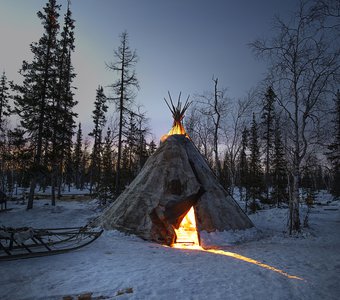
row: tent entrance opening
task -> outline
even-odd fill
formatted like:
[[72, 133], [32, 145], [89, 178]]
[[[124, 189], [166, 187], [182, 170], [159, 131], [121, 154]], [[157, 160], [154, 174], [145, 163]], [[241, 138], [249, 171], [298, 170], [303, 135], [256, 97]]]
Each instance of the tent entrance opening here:
[[184, 217], [178, 229], [175, 228], [176, 236], [176, 242], [173, 246], [173, 247], [178, 248], [199, 247], [199, 242], [196, 224], [194, 209], [192, 206], [191, 208], [188, 212]]

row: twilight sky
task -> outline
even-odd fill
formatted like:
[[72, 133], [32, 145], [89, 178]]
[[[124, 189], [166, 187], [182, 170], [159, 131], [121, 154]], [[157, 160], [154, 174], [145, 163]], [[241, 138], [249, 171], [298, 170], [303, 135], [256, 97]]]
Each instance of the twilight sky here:
[[[119, 46], [119, 35], [126, 29], [129, 35], [130, 48], [137, 50], [139, 58], [136, 69], [141, 88], [136, 97], [136, 102], [142, 104], [150, 120], [150, 127], [156, 138], [168, 132], [172, 124], [171, 115], [163, 100], [169, 90], [175, 100], [181, 90], [184, 99], [189, 95], [199, 94], [213, 89], [212, 75], [219, 78], [219, 86], [227, 88], [229, 96], [234, 99], [241, 98], [262, 79], [265, 69], [263, 62], [257, 61], [247, 44], [258, 37], [270, 37], [273, 15], [289, 16], [298, 4], [298, 0], [241, 0], [235, 1], [218, 0], [71, 0], [71, 9], [76, 22], [75, 27], [76, 49], [72, 59], [77, 75], [74, 85], [78, 88], [75, 96], [79, 103], [76, 109], [86, 134], [92, 126], [91, 117], [96, 88], [100, 85], [106, 87], [115, 79], [114, 74], [106, 69], [105, 62], [113, 61], [113, 50]], [[21, 66], [22, 60], [30, 60], [32, 56], [29, 47], [29, 43], [40, 40], [43, 28], [35, 13], [44, 7], [47, 0], [0, 0], [0, 72], [5, 71], [8, 79], [17, 82], [21, 80], [17, 73]], [[64, 14], [67, 4], [67, 0], [58, 0], [62, 6], [60, 14]], [[105, 88], [106, 95], [111, 96], [110, 88]]]

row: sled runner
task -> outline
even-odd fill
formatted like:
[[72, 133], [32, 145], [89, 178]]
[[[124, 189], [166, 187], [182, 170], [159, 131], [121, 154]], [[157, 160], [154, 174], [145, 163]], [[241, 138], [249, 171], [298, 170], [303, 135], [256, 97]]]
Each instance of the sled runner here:
[[63, 253], [83, 247], [91, 243], [101, 235], [102, 230], [98, 231], [85, 227], [56, 228], [46, 229], [37, 229], [26, 227], [18, 228], [4, 227], [0, 227], [0, 260], [11, 260], [44, 256]]

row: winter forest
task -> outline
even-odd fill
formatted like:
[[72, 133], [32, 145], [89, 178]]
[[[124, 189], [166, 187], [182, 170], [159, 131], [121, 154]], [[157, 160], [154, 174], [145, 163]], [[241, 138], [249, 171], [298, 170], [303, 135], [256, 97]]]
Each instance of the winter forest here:
[[[207, 160], [222, 184], [232, 194], [238, 188], [246, 211], [253, 212], [265, 204], [276, 206], [289, 205], [292, 215], [291, 230], [300, 230], [299, 201], [312, 204], [315, 193], [324, 188], [336, 197], [340, 196], [340, 95], [338, 90], [339, 80], [339, 39], [339, 21], [337, 1], [318, 1], [312, 4], [301, 5], [291, 24], [276, 19], [276, 37], [270, 41], [260, 40], [250, 41], [249, 45], [256, 55], [268, 61], [268, 75], [259, 86], [251, 90], [246, 98], [233, 101], [216, 77], [212, 77], [211, 90], [195, 96], [184, 120], [186, 129], [193, 142]], [[105, 94], [103, 86], [98, 86], [91, 116], [93, 124], [92, 131], [85, 136], [73, 108], [78, 104], [74, 99], [75, 87], [71, 84], [77, 73], [72, 64], [72, 55], [74, 51], [74, 23], [70, 4], [64, 16], [59, 15], [61, 5], [50, 0], [38, 14], [44, 29], [42, 37], [30, 45], [30, 50], [34, 55], [33, 61], [24, 61], [19, 71], [23, 80], [21, 85], [8, 79], [4, 71], [1, 77], [0, 100], [1, 159], [0, 157], [1, 190], [10, 197], [19, 194], [22, 188], [29, 188], [27, 209], [33, 208], [35, 187], [45, 191], [47, 185], [51, 187], [52, 206], [60, 198], [62, 191], [73, 186], [81, 190], [87, 189], [90, 195], [99, 198], [103, 205], [108, 201], [113, 201], [138, 173], [146, 160], [157, 149], [158, 141], [151, 139], [152, 128], [148, 128], [148, 118], [142, 107], [135, 104], [139, 86], [135, 70], [137, 66], [137, 51], [130, 48], [127, 31], [120, 35], [120, 43], [107, 67], [115, 74], [116, 80]], [[113, 117], [106, 114], [108, 105], [114, 105], [116, 112]], [[19, 119], [18, 127], [13, 127], [12, 119]]]
[[[340, 200], [340, 2], [336, 0], [297, 1], [295, 10], [288, 20], [273, 16], [272, 29], [273, 37], [250, 40], [246, 46], [252, 51], [254, 58], [267, 65], [262, 80], [248, 91], [244, 97], [236, 99], [228, 94], [228, 83], [222, 82], [218, 75], [211, 74], [210, 90], [193, 90], [188, 98], [189, 105], [183, 119], [183, 125], [192, 142], [208, 164], [217, 180], [255, 224], [261, 211], [268, 211], [289, 236], [299, 237], [309, 228], [312, 209], [320, 202], [319, 193], [327, 194], [330, 202]], [[30, 213], [39, 219], [41, 198], [48, 199], [47, 205], [52, 209], [64, 200], [66, 194], [84, 195], [96, 211], [101, 211], [113, 203], [138, 175], [147, 161], [163, 143], [154, 134], [148, 114], [137, 95], [142, 87], [137, 66], [143, 59], [128, 32], [124, 31], [116, 38], [111, 61], [105, 62], [106, 71], [113, 73], [110, 86], [98, 85], [89, 118], [91, 130], [86, 133], [75, 108], [82, 105], [74, 96], [82, 86], [75, 86], [74, 81], [79, 72], [73, 65], [74, 52], [81, 51], [75, 47], [77, 20], [73, 18], [71, 1], [48, 0], [36, 16], [41, 23], [42, 36], [26, 47], [33, 59], [21, 63], [19, 82], [9, 78], [4, 69], [0, 79], [0, 198], [1, 206], [0, 225], [11, 202], [24, 204], [23, 218]], [[163, 98], [184, 102], [187, 96], [171, 90]], [[144, 294], [140, 299], [155, 299], [155, 295]], [[300, 294], [296, 299], [315, 299], [307, 293], [307, 298]], [[245, 295], [231, 294], [232, 298], [244, 299]], [[124, 294], [132, 293], [132, 288], [120, 290]], [[324, 299], [336, 299], [334, 293]], [[211, 299], [219, 299], [221, 295], [217, 294]], [[283, 215], [288, 216], [285, 220], [279, 218]], [[133, 239], [125, 242], [133, 245]], [[164, 101], [164, 110], [168, 109]], [[170, 296], [163, 294], [164, 299]]]

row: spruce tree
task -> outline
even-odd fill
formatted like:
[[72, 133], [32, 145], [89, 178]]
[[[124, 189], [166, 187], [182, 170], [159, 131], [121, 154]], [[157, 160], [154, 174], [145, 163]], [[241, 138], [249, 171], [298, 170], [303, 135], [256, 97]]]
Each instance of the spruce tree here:
[[126, 150], [127, 160], [124, 166], [127, 178], [126, 177], [126, 182], [130, 182], [133, 178], [137, 171], [138, 167], [138, 157], [139, 131], [137, 125], [136, 117], [134, 113], [130, 111], [128, 120], [127, 121], [127, 126], [126, 124], [127, 129], [125, 133], [126, 139], [125, 143], [127, 147]]
[[271, 193], [271, 197], [274, 204], [275, 202], [279, 208], [281, 202], [288, 202], [287, 185], [288, 184], [287, 179], [287, 162], [285, 158], [285, 154], [284, 147], [282, 140], [281, 127], [280, 118], [276, 118], [275, 121], [274, 142], [273, 157], [272, 159], [273, 189]]
[[265, 157], [264, 161], [265, 167], [265, 173], [266, 195], [266, 202], [269, 203], [269, 193], [271, 182], [271, 176], [270, 172], [272, 152], [274, 143], [274, 119], [275, 115], [274, 108], [274, 102], [276, 96], [271, 86], [267, 90], [265, 96], [264, 104], [261, 119], [262, 117], [262, 125], [264, 129], [263, 135], [262, 139], [264, 140], [264, 147]]
[[137, 141], [136, 150], [136, 172], [135, 176], [137, 175], [144, 165], [146, 161], [149, 156], [147, 146], [146, 138], [145, 138], [149, 130], [147, 126], [148, 120], [148, 118], [146, 118], [145, 113], [140, 111], [140, 107], [138, 107], [138, 113], [133, 113], [136, 117], [136, 124], [137, 128], [136, 139], [137, 137], [136, 143]]
[[70, 9], [70, 3], [68, 2], [67, 12], [64, 17], [64, 24], [59, 43], [58, 54], [58, 67], [59, 71], [58, 80], [58, 89], [57, 94], [61, 109], [62, 115], [62, 140], [70, 142], [68, 141], [72, 138], [75, 126], [74, 118], [78, 115], [72, 111], [77, 103], [74, 99], [74, 94], [72, 90], [72, 82], [76, 76], [72, 62], [72, 54], [75, 50], [74, 25], [74, 19], [72, 19], [72, 13]]
[[78, 130], [76, 134], [76, 140], [73, 155], [73, 167], [74, 181], [76, 189], [80, 189], [81, 187], [80, 185], [82, 173], [81, 174], [82, 167], [81, 169], [82, 155], [82, 134], [81, 123], [79, 123], [78, 126]]
[[93, 110], [92, 115], [94, 126], [93, 130], [88, 134], [94, 138], [92, 151], [91, 156], [90, 179], [90, 193], [92, 193], [92, 188], [94, 184], [99, 182], [101, 174], [101, 164], [102, 142], [102, 132], [104, 127], [106, 123], [106, 119], [105, 114], [108, 108], [106, 104], [107, 100], [103, 90], [103, 87], [99, 86], [96, 91], [95, 109]]
[[136, 52], [131, 50], [128, 41], [128, 34], [126, 31], [121, 34], [120, 39], [121, 37], [120, 45], [114, 53], [115, 61], [106, 65], [108, 68], [117, 74], [118, 78], [111, 86], [116, 96], [112, 99], [116, 102], [117, 109], [119, 113], [118, 148], [115, 187], [116, 196], [120, 193], [121, 189], [121, 165], [123, 145], [123, 128], [125, 120], [125, 114], [129, 111], [128, 108], [135, 96], [134, 90], [139, 88], [138, 81], [134, 69], [138, 59]]
[[[307, 211], [303, 219], [303, 227], [309, 227], [309, 214], [312, 207], [316, 199], [317, 191], [319, 185], [318, 178], [320, 167], [318, 159], [313, 152], [308, 158], [302, 170], [301, 175], [301, 185], [303, 193], [303, 198], [305, 203], [307, 207]], [[321, 181], [322, 183], [322, 178]]]
[[256, 121], [255, 115], [253, 112], [253, 116], [252, 125], [250, 131], [250, 135], [249, 148], [250, 152], [249, 165], [249, 185], [250, 197], [252, 201], [250, 208], [254, 213], [257, 209], [256, 199], [261, 199], [261, 194], [263, 187], [262, 177], [261, 162], [259, 142], [258, 131], [258, 125]]
[[102, 170], [100, 180], [98, 184], [97, 192], [99, 201], [100, 201], [101, 205], [106, 205], [108, 200], [112, 199], [114, 191], [113, 185], [112, 183], [114, 179], [114, 159], [113, 142], [112, 131], [108, 128], [104, 141], [102, 159]]
[[148, 156], [150, 156], [156, 151], [157, 147], [153, 139], [152, 139], [148, 146], [149, 146], [148, 149]]
[[[63, 170], [60, 170], [60, 173], [63, 174], [64, 179], [64, 183], [68, 186], [68, 190], [69, 192], [71, 191], [71, 187], [73, 183], [73, 177], [74, 179], [73, 170], [73, 158], [72, 154], [73, 150], [73, 144], [71, 139], [71, 144], [69, 144], [66, 148], [67, 151], [65, 153], [65, 162], [63, 168]], [[60, 185], [59, 187], [59, 196], [60, 194]]]
[[52, 123], [52, 152], [51, 156], [52, 164], [52, 204], [55, 204], [55, 193], [54, 188], [58, 185], [58, 198], [61, 194], [62, 177], [66, 178], [68, 176], [63, 176], [64, 171], [71, 170], [65, 166], [71, 152], [73, 131], [75, 126], [74, 118], [78, 115], [72, 111], [77, 102], [73, 98], [74, 95], [71, 86], [73, 80], [76, 75], [73, 70], [71, 55], [74, 50], [74, 22], [70, 8], [70, 4], [68, 3], [67, 11], [64, 17], [64, 23], [57, 49], [57, 59], [56, 63], [57, 67], [57, 80], [55, 90], [55, 98], [52, 106], [50, 119]]
[[129, 185], [133, 177], [131, 170], [130, 163], [130, 150], [127, 144], [124, 144], [123, 147], [122, 151], [121, 166], [121, 183], [123, 187]]
[[58, 19], [60, 6], [56, 4], [56, 0], [49, 0], [43, 10], [37, 13], [38, 17], [41, 21], [45, 31], [39, 41], [31, 44], [30, 47], [34, 57], [31, 63], [24, 61], [20, 73], [23, 77], [23, 85], [15, 85], [15, 89], [18, 93], [15, 98], [16, 111], [21, 118], [21, 124], [29, 133], [34, 145], [34, 161], [32, 167], [32, 174], [28, 204], [26, 209], [32, 209], [33, 205], [34, 193], [37, 181], [42, 171], [42, 164], [43, 150], [47, 151], [47, 146], [46, 139], [50, 137], [51, 133], [51, 126], [48, 118], [49, 108], [55, 97], [56, 77], [56, 72], [57, 50], [58, 44], [57, 37], [59, 30], [59, 26]]
[[4, 71], [0, 79], [0, 135], [4, 133], [5, 118], [10, 115], [10, 111], [11, 111], [9, 103], [9, 99], [10, 97], [9, 92], [9, 88], [7, 78], [5, 73]]
[[7, 153], [9, 157], [10, 162], [12, 166], [12, 171], [10, 172], [14, 174], [14, 181], [17, 187], [28, 187], [30, 178], [29, 170], [29, 166], [31, 165], [33, 159], [32, 154], [30, 150], [29, 139], [25, 135], [25, 130], [19, 126], [8, 132], [8, 139], [9, 147], [10, 151]]
[[7, 144], [6, 139], [6, 117], [10, 115], [9, 94], [8, 90], [9, 90], [7, 79], [4, 71], [0, 79], [0, 178], [1, 182], [0, 185], [0, 189], [4, 190], [6, 181], [5, 176], [6, 153]]
[[228, 151], [226, 151], [224, 157], [221, 168], [220, 173], [220, 182], [226, 190], [229, 190], [230, 188], [230, 170], [231, 162], [230, 157]]
[[[250, 179], [249, 176], [249, 165], [246, 150], [247, 152], [248, 144], [248, 137], [249, 133], [246, 127], [245, 127], [242, 132], [242, 136], [240, 153], [239, 158], [239, 174], [240, 180], [239, 178], [240, 194], [241, 200], [245, 199], [245, 211], [247, 212], [249, 196]], [[244, 192], [245, 189], [245, 194]]]
[[80, 187], [82, 191], [87, 185], [89, 181], [89, 166], [91, 163], [91, 156], [88, 150], [89, 146], [89, 141], [87, 140], [85, 140], [84, 144], [84, 148], [82, 154], [81, 164], [81, 168]]
[[138, 159], [137, 172], [135, 175], [137, 175], [144, 165], [148, 158], [149, 157], [147, 147], [147, 143], [144, 136], [144, 130], [139, 130], [139, 142], [137, 146], [137, 155]]
[[301, 184], [301, 186], [304, 192], [307, 196], [315, 196], [318, 188], [318, 184], [317, 179], [319, 169], [319, 165], [317, 157], [313, 154], [311, 154], [308, 158], [305, 164], [302, 169]]

